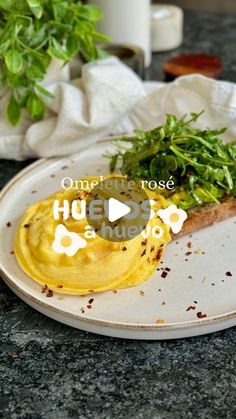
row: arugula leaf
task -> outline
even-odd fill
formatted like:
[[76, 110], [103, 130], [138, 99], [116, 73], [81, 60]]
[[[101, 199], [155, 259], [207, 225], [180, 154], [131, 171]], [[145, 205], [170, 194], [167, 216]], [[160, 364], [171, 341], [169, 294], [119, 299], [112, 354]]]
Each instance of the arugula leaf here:
[[[170, 199], [184, 209], [188, 209], [209, 202], [217, 202], [226, 195], [236, 197], [236, 140], [226, 144], [218, 137], [226, 130], [201, 130], [193, 126], [202, 113], [193, 113], [188, 121], [185, 117], [178, 119], [173, 115], [167, 115], [165, 124], [150, 131], [145, 132], [138, 130], [134, 131], [135, 137], [119, 138], [115, 140], [117, 151], [108, 156], [111, 160], [110, 168], [112, 172], [119, 167], [122, 174], [127, 175], [134, 179], [154, 180], [158, 181], [163, 180], [167, 181], [172, 176], [176, 186], [175, 190]], [[124, 143], [130, 144], [130, 148], [124, 147]]]

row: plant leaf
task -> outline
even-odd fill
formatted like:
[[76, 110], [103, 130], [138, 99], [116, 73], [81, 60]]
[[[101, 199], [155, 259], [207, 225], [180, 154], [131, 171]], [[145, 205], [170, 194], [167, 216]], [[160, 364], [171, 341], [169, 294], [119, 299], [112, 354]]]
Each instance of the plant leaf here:
[[39, 92], [40, 93], [49, 98], [53, 99], [56, 97], [53, 94], [40, 85], [38, 84], [36, 84], [35, 87]]
[[32, 37], [29, 41], [29, 43], [30, 47], [36, 47], [45, 41], [47, 41], [46, 27], [45, 23], [37, 32], [34, 32]]
[[67, 40], [66, 47], [68, 56], [73, 57], [79, 51], [80, 47], [80, 42], [78, 38], [78, 36], [72, 34], [72, 35], [69, 36]]
[[97, 32], [94, 31], [93, 34], [93, 38], [96, 42], [103, 43], [109, 43], [111, 42], [111, 38], [101, 33]]
[[1, 43], [0, 46], [0, 55], [4, 54], [9, 48], [11, 44], [11, 39], [10, 39], [6, 40], [7, 41]]
[[43, 118], [45, 109], [43, 102], [34, 94], [31, 94], [28, 99], [27, 102], [26, 106], [29, 113], [33, 118], [39, 120]]
[[18, 123], [20, 119], [21, 115], [21, 108], [19, 104], [14, 98], [12, 95], [11, 98], [9, 100], [7, 108], [7, 116], [10, 123], [14, 126], [16, 126]]
[[23, 66], [23, 58], [21, 53], [14, 49], [13, 49], [6, 53], [5, 57], [5, 61], [7, 66], [9, 70], [10, 71], [15, 74], [20, 72]]
[[102, 49], [97, 48], [97, 55], [99, 59], [103, 59], [108, 57], [109, 55], [110, 54], [106, 51]]
[[[46, 73], [52, 56], [62, 60], [62, 64], [69, 61], [79, 52], [88, 61], [97, 58], [99, 54], [96, 43], [107, 40], [96, 31], [96, 23], [103, 15], [98, 8], [91, 5], [85, 5], [83, 1], [78, 0], [0, 0], [0, 59], [1, 63], [0, 74], [0, 86], [8, 90], [21, 109], [27, 107], [31, 115], [37, 118], [42, 118], [44, 106], [40, 98], [36, 99], [38, 92], [51, 98], [52, 94], [36, 83], [43, 79]], [[11, 115], [11, 120], [16, 121], [17, 111], [15, 118]], [[11, 101], [10, 112], [13, 107], [13, 101]], [[18, 105], [14, 102], [15, 110]]]
[[82, 7], [80, 7], [80, 9], [78, 13], [79, 16], [86, 19], [87, 20], [91, 21], [96, 22], [102, 19], [103, 15], [102, 11], [96, 6], [94, 5], [85, 5]]
[[68, 61], [70, 58], [67, 54], [64, 49], [61, 45], [55, 38], [51, 38], [51, 44], [49, 47], [48, 51], [49, 55], [53, 56], [54, 57], [58, 58], [64, 61]]
[[37, 19], [40, 19], [42, 16], [43, 12], [43, 8], [40, 0], [26, 0], [26, 1], [30, 8], [33, 14], [34, 14]]
[[117, 160], [118, 162], [119, 155], [117, 154], [118, 155], [113, 155], [111, 158], [110, 165], [110, 169], [111, 173], [113, 173], [117, 165]]
[[26, 76], [31, 80], [36, 81], [40, 81], [44, 78], [44, 74], [40, 69], [40, 68], [34, 65], [32, 65], [28, 67], [26, 71]]
[[11, 5], [12, 1], [10, 0], [0, 0], [0, 8], [2, 8], [4, 10], [8, 11], [11, 9], [12, 3]]

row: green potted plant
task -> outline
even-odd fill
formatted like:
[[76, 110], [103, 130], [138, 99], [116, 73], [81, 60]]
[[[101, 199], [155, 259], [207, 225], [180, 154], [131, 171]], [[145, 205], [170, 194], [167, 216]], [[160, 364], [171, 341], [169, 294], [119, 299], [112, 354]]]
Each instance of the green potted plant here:
[[0, 0], [0, 80], [1, 96], [9, 95], [6, 111], [6, 115], [10, 123], [15, 126], [19, 123], [23, 108], [27, 110], [31, 117], [37, 120], [42, 119], [44, 115], [44, 104], [40, 98], [40, 95], [52, 96], [41, 84], [45, 77], [49, 66], [53, 59], [60, 60], [62, 66], [70, 61], [79, 53], [85, 62], [99, 58], [103, 54], [96, 45], [108, 39], [96, 30], [96, 24], [103, 14], [96, 6], [87, 5], [75, 0]]

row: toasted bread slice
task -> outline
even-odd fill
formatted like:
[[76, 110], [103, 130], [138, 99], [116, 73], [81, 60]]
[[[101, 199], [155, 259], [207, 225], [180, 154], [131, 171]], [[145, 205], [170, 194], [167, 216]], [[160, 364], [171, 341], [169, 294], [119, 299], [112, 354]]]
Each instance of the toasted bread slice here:
[[172, 236], [173, 239], [190, 234], [197, 231], [234, 216], [236, 216], [236, 199], [229, 197], [227, 197], [218, 204], [208, 204], [191, 209], [187, 211], [188, 217], [183, 226], [182, 230], [177, 234]]

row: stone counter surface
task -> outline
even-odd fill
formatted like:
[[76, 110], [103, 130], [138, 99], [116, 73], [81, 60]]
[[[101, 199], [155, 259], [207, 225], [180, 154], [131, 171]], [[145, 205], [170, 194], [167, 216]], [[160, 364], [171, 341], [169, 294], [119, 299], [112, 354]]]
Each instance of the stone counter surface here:
[[[0, 325], [1, 329], [0, 344], [0, 417], [5, 419], [32, 418], [62, 419], [93, 418], [146, 418], [175, 419], [202, 418], [206, 419], [236, 418], [236, 328], [206, 336], [180, 340], [163, 342], [128, 341], [103, 337], [76, 330], [53, 321], [38, 313], [19, 300], [1, 281], [0, 286]], [[180, 49], [169, 53], [155, 54], [151, 68], [147, 72], [147, 78], [163, 80], [162, 63], [169, 57], [179, 52], [204, 52], [218, 55], [224, 60], [225, 66], [222, 78], [236, 82], [236, 16], [221, 16], [205, 13], [186, 12], [185, 41]], [[0, 188], [29, 162], [0, 161]]]

